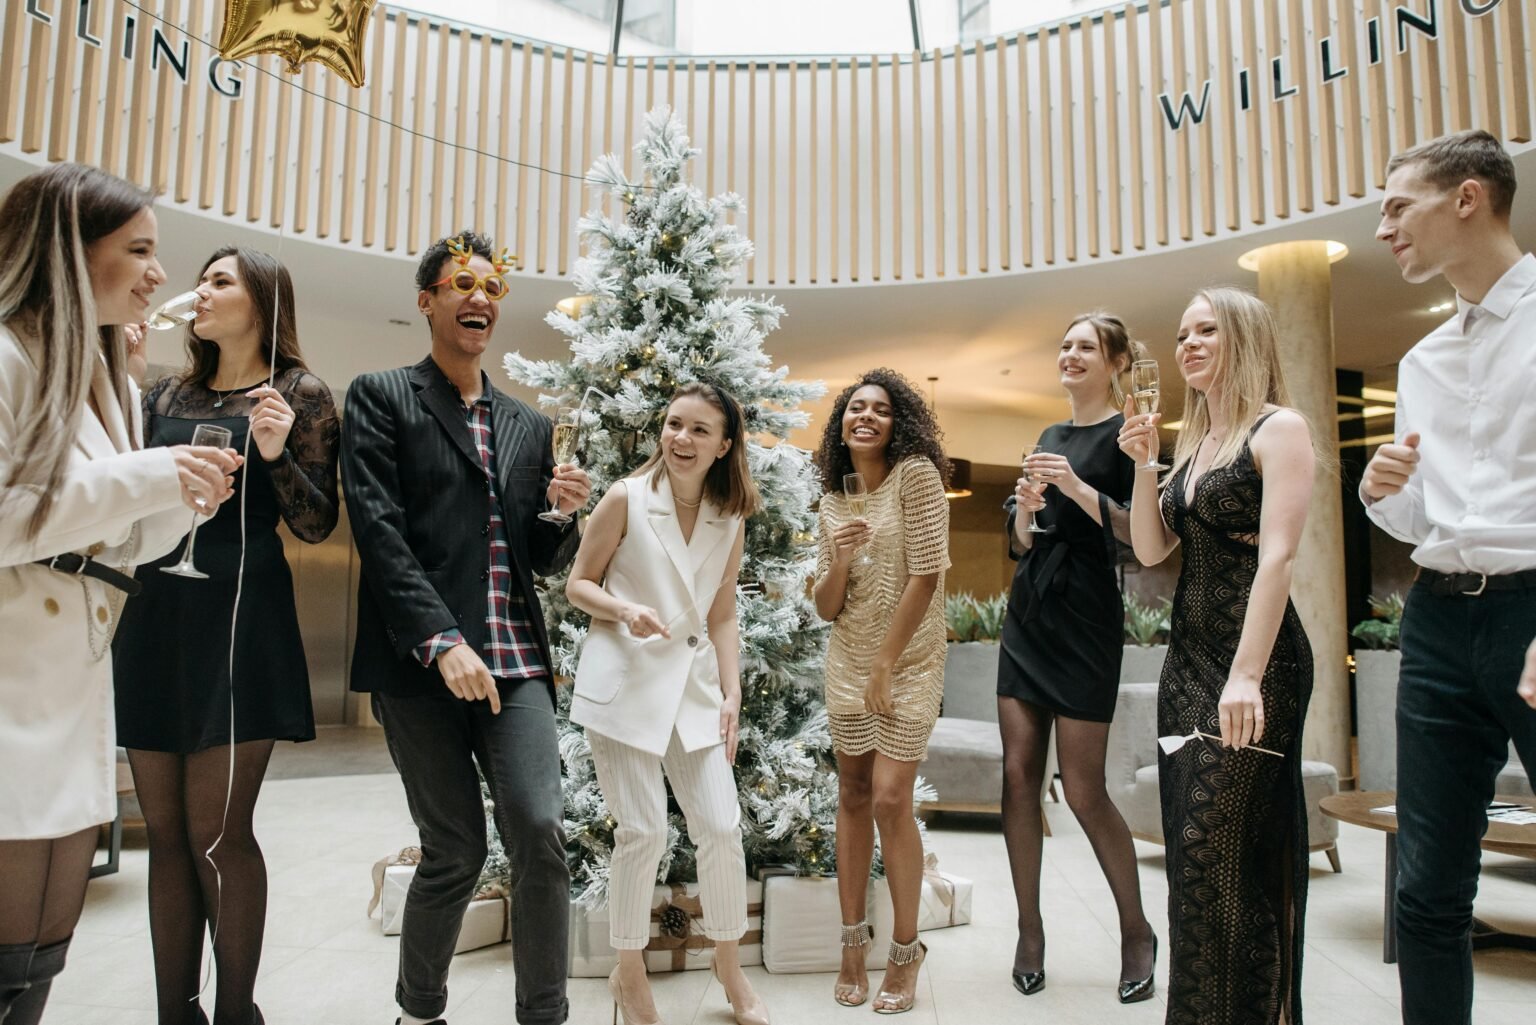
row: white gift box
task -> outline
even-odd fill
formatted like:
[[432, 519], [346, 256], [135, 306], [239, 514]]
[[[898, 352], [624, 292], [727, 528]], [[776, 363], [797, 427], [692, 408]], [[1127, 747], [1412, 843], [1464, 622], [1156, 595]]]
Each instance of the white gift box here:
[[[836, 876], [769, 875], [763, 882], [763, 965], [771, 974], [836, 973], [841, 967], [841, 917]], [[873, 940], [867, 949], [866, 966], [873, 969], [885, 966], [892, 930], [892, 914], [888, 886], [884, 878], [869, 882], [866, 901], [866, 918], [872, 928]]]
[[510, 899], [504, 896], [493, 895], [474, 899], [468, 905], [454, 949], [455, 955], [508, 941], [510, 937]]
[[401, 930], [406, 895], [417, 868], [415, 864], [390, 865], [385, 868], [378, 900], [383, 935], [398, 935]]
[[[713, 942], [703, 934], [699, 883], [655, 886], [652, 899], [651, 939], [646, 949], [645, 959], [649, 973], [704, 969], [711, 966]], [[610, 942], [610, 920], [607, 906], [590, 911], [573, 901], [570, 906], [569, 951], [568, 975], [573, 978], [606, 977], [617, 964], [617, 954]], [[763, 883], [747, 879], [747, 930], [738, 943], [741, 966], [762, 965]], [[674, 925], [680, 920], [677, 910], [687, 915], [687, 932], [679, 932]]]
[[918, 927], [920, 931], [945, 928], [968, 924], [971, 920], [973, 884], [971, 880], [947, 873], [942, 873], [934, 868], [925, 872], [922, 887]]
[[[454, 950], [456, 954], [504, 942], [510, 938], [510, 902], [507, 897], [497, 894], [478, 896], [468, 905]], [[376, 906], [380, 913], [381, 930], [385, 936], [399, 935], [402, 926], [406, 896], [417, 868], [416, 864], [380, 864], [375, 871], [375, 896], [369, 907], [370, 915]]]

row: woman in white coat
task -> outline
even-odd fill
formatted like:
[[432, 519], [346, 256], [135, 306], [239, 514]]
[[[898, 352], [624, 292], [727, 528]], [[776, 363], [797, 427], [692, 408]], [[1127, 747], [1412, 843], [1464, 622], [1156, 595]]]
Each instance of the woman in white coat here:
[[566, 587], [567, 598], [593, 617], [577, 670], [570, 719], [586, 728], [599, 784], [616, 825], [609, 888], [611, 940], [620, 957], [608, 985], [626, 1025], [653, 1025], [658, 1021], [642, 960], [649, 935], [651, 897], [667, 836], [665, 770], [697, 848], [705, 935], [714, 942], [713, 966], [740, 1025], [768, 1025], [767, 1011], [739, 967], [738, 942], [746, 927], [745, 865], [740, 828], [740, 810], [733, 772], [741, 698], [735, 586], [744, 544], [744, 523], [760, 502], [747, 468], [743, 416], [738, 402], [723, 390], [697, 382], [680, 388], [667, 407], [658, 449], [644, 466], [609, 490], [591, 516]]
[[61, 970], [83, 900], [99, 825], [116, 817], [115, 736], [109, 643], [136, 564], [171, 551], [193, 522], [193, 510], [212, 509], [228, 497], [238, 458], [233, 451], [190, 447], [142, 449], [139, 396], [125, 369], [130, 358], [124, 327], [144, 320], [150, 295], [166, 278], [156, 258], [157, 230], [149, 193], [92, 167], [63, 163], [23, 178], [0, 206], [0, 420], [0, 727], [0, 1024], [36, 1025], [53, 979]]

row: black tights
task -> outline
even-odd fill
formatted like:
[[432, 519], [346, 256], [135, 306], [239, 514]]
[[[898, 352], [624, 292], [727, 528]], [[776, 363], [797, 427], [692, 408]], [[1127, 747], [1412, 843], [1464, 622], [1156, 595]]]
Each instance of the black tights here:
[[0, 840], [0, 966], [0, 1021], [7, 1025], [35, 1025], [40, 1022], [52, 980], [63, 965], [64, 954], [81, 913], [91, 865], [100, 829], [94, 826], [64, 837], [44, 840]]
[[1018, 937], [1013, 971], [1034, 972], [1044, 969], [1044, 930], [1040, 910], [1040, 883], [1043, 839], [1040, 799], [1053, 720], [1056, 728], [1058, 757], [1067, 803], [1090, 841], [1110, 888], [1118, 910], [1122, 947], [1121, 980], [1136, 980], [1151, 973], [1152, 929], [1143, 912], [1134, 846], [1127, 826], [1105, 791], [1105, 766], [1109, 724], [1067, 718], [1015, 698], [999, 696], [998, 705], [1004, 764], [1002, 819], [1018, 910]]
[[[237, 743], [227, 822], [225, 818], [226, 789], [229, 784], [229, 746], [219, 746], [189, 755], [135, 750], [128, 751], [137, 793], [145, 817], [149, 844], [149, 908], [160, 1025], [194, 1025], [198, 1022], [204, 927], [213, 931], [213, 951], [217, 972], [215, 1025], [249, 1025], [254, 1020], [253, 995], [263, 941], [267, 896], [266, 868], [252, 826], [254, 808], [273, 746], [272, 740]], [[223, 831], [223, 836], [210, 858], [204, 855]]]

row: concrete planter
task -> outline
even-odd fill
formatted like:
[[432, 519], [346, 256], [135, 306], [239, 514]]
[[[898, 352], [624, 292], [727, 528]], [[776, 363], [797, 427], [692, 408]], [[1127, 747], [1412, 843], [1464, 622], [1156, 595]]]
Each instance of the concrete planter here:
[[1125, 645], [1122, 662], [1120, 678], [1120, 683], [1159, 683], [1168, 648], [1165, 643], [1151, 646]]
[[944, 698], [942, 712], [943, 716], [997, 722], [996, 691], [1000, 645], [995, 642], [952, 642], [947, 647]]
[[1369, 650], [1362, 649], [1354, 652], [1358, 747], [1360, 770], [1359, 787], [1364, 790], [1394, 790], [1396, 786], [1396, 752], [1395, 711], [1401, 656], [1399, 651]]

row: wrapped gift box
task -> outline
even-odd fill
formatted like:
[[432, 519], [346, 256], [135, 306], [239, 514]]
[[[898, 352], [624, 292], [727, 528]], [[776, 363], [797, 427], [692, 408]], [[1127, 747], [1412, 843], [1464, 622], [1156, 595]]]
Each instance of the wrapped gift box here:
[[454, 953], [458, 954], [505, 942], [510, 939], [510, 899], [500, 894], [478, 895], [467, 907], [459, 935], [455, 944]]
[[379, 908], [383, 935], [398, 935], [401, 930], [405, 900], [411, 881], [417, 869], [416, 864], [388, 866], [385, 870], [379, 897]]
[[[769, 874], [763, 881], [764, 905], [762, 943], [763, 965], [769, 972], [779, 974], [810, 973], [836, 973], [841, 965], [841, 917], [836, 876], [804, 876]], [[872, 970], [885, 966], [892, 932], [892, 915], [888, 886], [884, 878], [870, 881], [866, 901], [866, 916], [874, 937], [867, 949], [866, 966]]]
[[971, 921], [973, 884], [971, 880], [939, 871], [936, 856], [930, 853], [925, 860], [925, 869], [922, 887], [918, 927], [920, 931], [945, 928], [967, 924]]
[[[652, 898], [651, 933], [645, 956], [648, 972], [665, 972], [708, 968], [712, 963], [713, 941], [704, 935], [698, 882], [655, 887]], [[573, 901], [570, 908], [569, 955], [568, 975], [573, 978], [606, 977], [617, 964], [617, 954], [609, 942], [610, 924], [607, 906], [589, 911]], [[748, 907], [747, 931], [740, 940], [739, 955], [742, 966], [762, 965], [763, 883], [749, 879], [746, 884]]]

